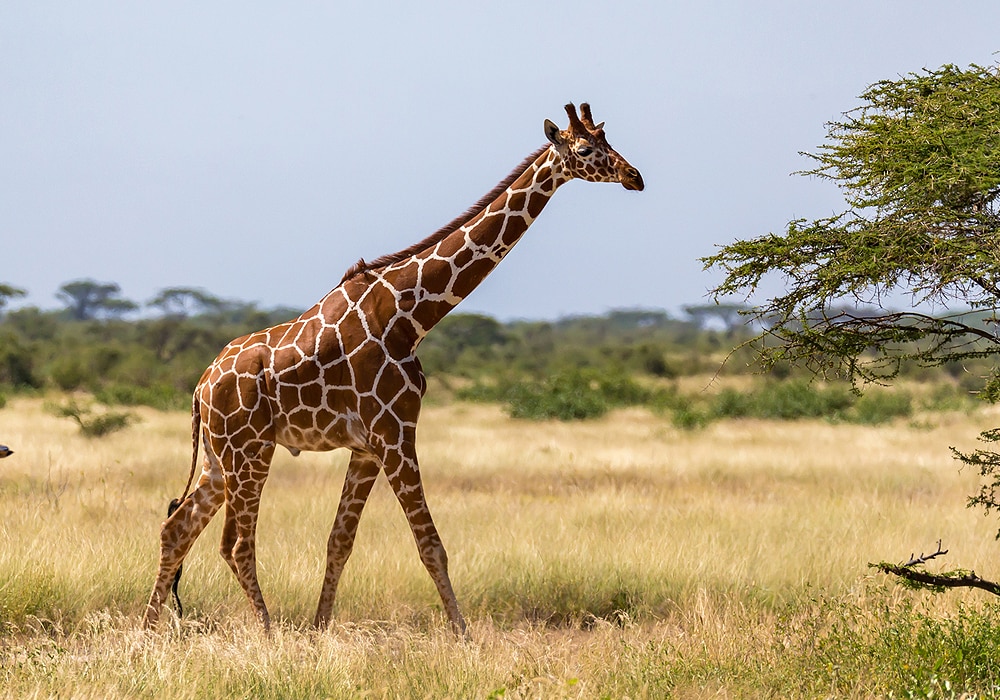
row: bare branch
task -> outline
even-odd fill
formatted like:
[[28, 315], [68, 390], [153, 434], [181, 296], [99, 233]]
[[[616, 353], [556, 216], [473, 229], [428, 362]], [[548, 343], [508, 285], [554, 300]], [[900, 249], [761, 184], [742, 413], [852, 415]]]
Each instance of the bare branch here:
[[909, 561], [900, 565], [902, 567], [910, 567], [919, 564], [925, 563], [937, 557], [948, 553], [948, 550], [941, 550], [942, 541], [940, 538], [937, 543], [937, 549], [934, 553], [927, 555], [922, 554], [918, 557], [915, 558], [911, 552], [911, 557]]

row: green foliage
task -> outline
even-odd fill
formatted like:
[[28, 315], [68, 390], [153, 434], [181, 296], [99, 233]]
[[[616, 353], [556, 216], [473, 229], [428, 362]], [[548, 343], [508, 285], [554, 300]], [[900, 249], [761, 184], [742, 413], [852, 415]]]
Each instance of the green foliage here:
[[843, 600], [820, 600], [813, 613], [804, 619], [789, 619], [780, 657], [809, 658], [813, 663], [786, 668], [779, 662], [775, 669], [775, 683], [789, 682], [784, 673], [793, 673], [800, 689], [812, 688], [823, 696], [840, 696], [840, 688], [869, 687], [873, 696], [926, 698], [991, 697], [1000, 683], [1000, 607], [988, 605], [981, 609], [959, 606], [957, 614], [943, 617], [922, 611], [908, 598], [893, 600], [884, 591], [882, 604], [863, 607], [857, 603]]
[[[979, 492], [970, 497], [968, 503], [970, 507], [977, 506], [982, 507], [987, 515], [991, 512], [1000, 512], [1000, 454], [992, 449], [979, 449], [969, 453], [962, 452], [951, 446], [952, 454], [963, 463], [977, 469], [980, 475], [984, 480], [980, 487]], [[983, 442], [989, 444], [1000, 442], [1000, 427], [981, 432], [979, 439]], [[1000, 529], [995, 536], [1000, 541]]]
[[904, 290], [916, 300], [945, 304], [957, 300], [977, 308], [995, 309], [1000, 303], [1000, 257], [1000, 214], [996, 205], [1000, 189], [1000, 77], [994, 68], [945, 66], [939, 69], [875, 84], [862, 95], [862, 105], [828, 127], [828, 141], [811, 157], [818, 165], [804, 174], [835, 181], [843, 190], [850, 208], [842, 214], [814, 221], [792, 220], [783, 235], [772, 234], [731, 244], [704, 260], [706, 266], [723, 268], [727, 278], [713, 291], [717, 297], [753, 293], [764, 277], [776, 273], [790, 282], [785, 292], [755, 308], [755, 316], [768, 327], [763, 337], [779, 342], [758, 344], [765, 366], [784, 358], [810, 366], [815, 371], [868, 379], [893, 378], [906, 358], [932, 364], [994, 356], [1000, 349], [995, 323], [983, 323], [983, 317], [963, 314], [937, 318], [916, 312], [859, 311], [841, 306], [845, 298], [867, 303], [895, 290]]

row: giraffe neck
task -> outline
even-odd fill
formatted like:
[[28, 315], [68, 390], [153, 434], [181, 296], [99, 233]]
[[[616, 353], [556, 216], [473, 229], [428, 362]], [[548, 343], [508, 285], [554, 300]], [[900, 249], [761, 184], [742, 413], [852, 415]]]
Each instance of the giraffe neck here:
[[384, 284], [394, 291], [398, 313], [404, 316], [412, 327], [414, 346], [449, 312], [473, 291], [500, 262], [522, 236], [547, 203], [558, 187], [570, 179], [561, 173], [561, 158], [555, 149], [548, 148], [527, 165], [511, 185], [484, 208], [443, 239], [405, 259], [374, 273], [376, 284]]

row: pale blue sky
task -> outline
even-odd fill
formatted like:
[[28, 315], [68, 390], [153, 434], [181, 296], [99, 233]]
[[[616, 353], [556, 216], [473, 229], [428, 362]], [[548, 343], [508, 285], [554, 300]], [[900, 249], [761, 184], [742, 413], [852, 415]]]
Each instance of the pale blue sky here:
[[563, 103], [589, 101], [615, 147], [642, 171], [647, 187], [642, 193], [576, 181], [563, 188], [505, 262], [460, 308], [504, 318], [547, 318], [626, 307], [666, 308], [701, 302], [718, 275], [704, 272], [698, 258], [737, 238], [781, 230], [790, 218], [827, 216], [840, 208], [840, 194], [830, 184], [789, 174], [808, 164], [797, 152], [814, 149], [824, 139], [824, 124], [857, 104], [856, 96], [873, 82], [945, 63], [991, 65], [999, 58], [1000, 2], [925, 1], [757, 2], [447, 2], [398, 3], [122, 2], [51, 2], [22, 0], [0, 4], [0, 280], [30, 290], [26, 303], [55, 308], [59, 285], [83, 277], [120, 283], [124, 296], [142, 303], [165, 286], [199, 286], [225, 298], [306, 308], [334, 286], [350, 263], [407, 247], [460, 213], [543, 142], [543, 119], [564, 123]]

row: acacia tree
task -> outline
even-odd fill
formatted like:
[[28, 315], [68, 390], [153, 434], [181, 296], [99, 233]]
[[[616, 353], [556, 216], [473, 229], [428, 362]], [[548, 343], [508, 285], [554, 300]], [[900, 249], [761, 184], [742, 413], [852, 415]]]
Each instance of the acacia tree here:
[[147, 306], [160, 309], [165, 316], [183, 318], [199, 313], [210, 313], [218, 311], [225, 307], [225, 302], [217, 297], [199, 288], [183, 287], [172, 287], [163, 289], [153, 298], [147, 302]]
[[[1000, 73], [997, 67], [947, 65], [872, 84], [861, 96], [861, 105], [827, 126], [827, 137], [816, 153], [804, 153], [815, 165], [801, 174], [835, 182], [843, 192], [848, 209], [832, 218], [789, 221], [783, 233], [736, 241], [703, 260], [707, 268], [721, 268], [726, 278], [712, 291], [717, 300], [735, 294], [750, 298], [767, 277], [784, 277], [785, 291], [756, 305], [750, 313], [764, 330], [753, 342], [766, 369], [781, 359], [806, 366], [818, 374], [845, 376], [856, 384], [891, 381], [905, 360], [931, 366], [986, 357], [994, 368], [983, 375], [979, 395], [990, 401], [1000, 400], [1000, 336], [997, 312], [1000, 301]], [[979, 468], [985, 482], [969, 504], [1000, 510], [1000, 455], [987, 449], [957, 457]], [[909, 310], [891, 311], [883, 305], [885, 298], [898, 304], [901, 296], [913, 302]], [[1000, 440], [1000, 429], [981, 434], [987, 443]], [[929, 557], [910, 563], [910, 568], [926, 563]], [[863, 313], [852, 311], [849, 304], [865, 307]]]
[[0, 283], [0, 315], [2, 315], [4, 309], [10, 299], [26, 296], [27, 292], [26, 290], [4, 283]]
[[746, 309], [745, 304], [721, 303], [688, 305], [681, 308], [700, 329], [708, 329], [713, 321], [717, 321], [722, 324], [727, 335], [734, 335], [738, 330], [746, 325], [746, 320], [743, 313]]
[[72, 319], [82, 321], [96, 318], [100, 315], [111, 317], [117, 317], [134, 310], [138, 308], [137, 304], [120, 296], [121, 291], [119, 285], [115, 283], [103, 283], [87, 279], [82, 279], [63, 284], [56, 295], [66, 306]]

